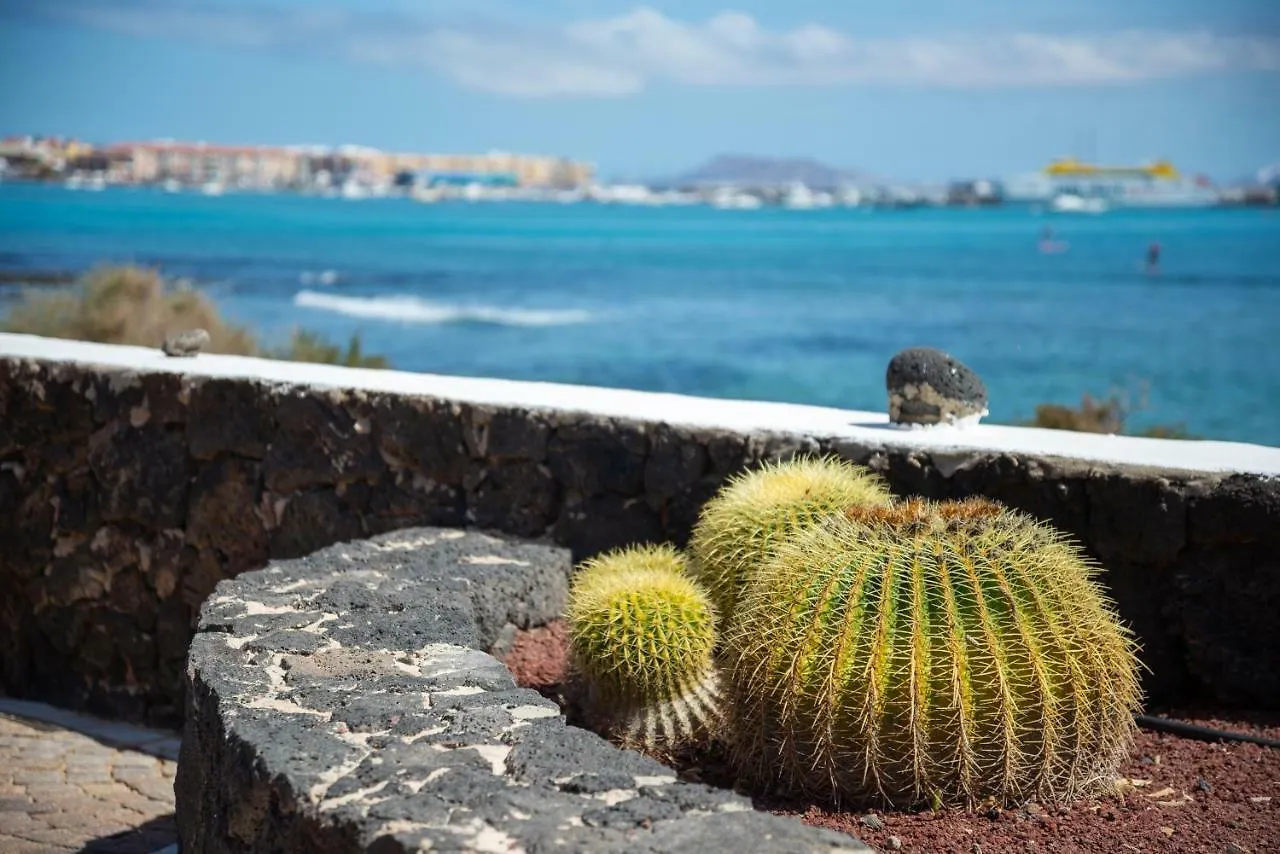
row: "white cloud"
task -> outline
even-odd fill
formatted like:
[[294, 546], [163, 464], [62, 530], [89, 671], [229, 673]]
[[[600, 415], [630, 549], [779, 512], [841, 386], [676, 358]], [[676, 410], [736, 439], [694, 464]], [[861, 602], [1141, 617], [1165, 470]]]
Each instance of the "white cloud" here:
[[[1108, 85], [1233, 70], [1280, 71], [1280, 38], [1269, 35], [1229, 36], [1203, 32], [1131, 31], [1086, 35], [1018, 33], [875, 38], [812, 24], [771, 31], [743, 12], [724, 11], [704, 21], [683, 21], [642, 5], [623, 15], [582, 20], [556, 28], [525, 28], [478, 23], [454, 24], [362, 12], [234, 6], [197, 0], [120, 0], [111, 6], [89, 0], [44, 0], [39, 15], [139, 35], [197, 39], [251, 48], [284, 48], [319, 53], [349, 61], [431, 70], [475, 90], [518, 97], [582, 96], [617, 97], [634, 94], [655, 83], [725, 87], [894, 85], [942, 88], [1000, 88]], [[12, 12], [17, 6], [0, 0], [0, 11]]]
[[494, 40], [461, 31], [445, 30], [426, 35], [420, 42], [421, 50], [415, 54], [416, 61], [437, 70], [472, 89], [513, 96], [532, 97], [553, 95], [618, 96], [631, 94], [641, 90], [646, 82], [644, 76], [624, 67], [592, 56], [562, 52], [552, 46], [533, 42], [495, 45]]
[[[559, 76], [557, 88], [546, 88], [542, 95], [575, 94], [580, 91], [598, 92], [593, 70], [606, 67], [627, 82], [620, 95], [636, 90], [638, 81], [727, 86], [880, 84], [949, 87], [1063, 86], [1120, 83], [1227, 69], [1280, 70], [1280, 39], [1261, 37], [1225, 37], [1207, 33], [1127, 32], [1089, 36], [1061, 36], [1021, 33], [974, 37], [862, 38], [813, 23], [784, 31], [768, 31], [744, 13], [724, 12], [702, 23], [683, 22], [644, 7], [622, 16], [573, 24], [565, 28], [547, 62], [579, 62], [588, 76]], [[518, 68], [536, 52], [546, 51], [542, 41], [475, 41], [475, 48], [486, 56], [488, 70], [483, 81], [471, 80], [472, 85], [502, 90], [509, 66]]]
[[92, 27], [112, 30], [135, 36], [194, 39], [226, 44], [238, 47], [261, 48], [271, 47], [274, 39], [270, 28], [254, 14], [236, 10], [166, 9], [160, 8], [145, 14], [139, 9], [114, 9], [109, 6], [87, 6], [78, 17], [78, 21]]

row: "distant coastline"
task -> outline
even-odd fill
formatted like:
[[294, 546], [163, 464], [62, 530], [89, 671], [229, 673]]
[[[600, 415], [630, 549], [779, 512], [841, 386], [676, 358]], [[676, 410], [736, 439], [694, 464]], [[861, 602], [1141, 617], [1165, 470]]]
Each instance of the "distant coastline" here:
[[601, 181], [593, 164], [561, 157], [493, 152], [482, 154], [391, 153], [358, 146], [233, 146], [171, 141], [113, 143], [101, 146], [55, 137], [19, 136], [0, 140], [0, 179], [57, 183], [76, 191], [97, 192], [112, 186], [152, 186], [170, 193], [297, 193], [353, 200], [402, 196], [422, 203], [511, 201], [568, 204], [580, 202], [654, 206], [705, 205], [724, 210], [749, 210], [766, 207], [806, 210], [840, 207], [987, 207], [1008, 204], [1040, 204], [1065, 213], [1100, 213], [1115, 207], [1262, 206], [1280, 203], [1280, 176], [1263, 170], [1255, 183], [1216, 187], [1203, 176], [1184, 177], [1167, 161], [1119, 167], [1091, 164], [1069, 158], [1053, 161], [1039, 172], [1023, 175], [954, 180], [935, 186], [888, 181], [804, 158], [777, 158], [723, 154], [675, 178], [626, 183]]

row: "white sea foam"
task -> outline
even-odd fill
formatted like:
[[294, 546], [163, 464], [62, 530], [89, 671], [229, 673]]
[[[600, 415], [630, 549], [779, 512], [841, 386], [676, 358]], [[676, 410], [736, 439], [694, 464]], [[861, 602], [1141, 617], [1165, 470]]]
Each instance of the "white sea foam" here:
[[569, 325], [589, 322], [593, 318], [588, 311], [576, 309], [533, 309], [479, 305], [462, 305], [434, 302], [407, 296], [353, 297], [302, 290], [295, 294], [293, 301], [297, 306], [324, 310], [359, 318], [378, 319], [425, 324], [484, 323], [505, 326], [532, 327]]
[[311, 271], [305, 271], [300, 274], [299, 279], [302, 284], [307, 285], [317, 284], [325, 286], [330, 286], [336, 283], [338, 279], [338, 274], [336, 270], [328, 269], [319, 272]]

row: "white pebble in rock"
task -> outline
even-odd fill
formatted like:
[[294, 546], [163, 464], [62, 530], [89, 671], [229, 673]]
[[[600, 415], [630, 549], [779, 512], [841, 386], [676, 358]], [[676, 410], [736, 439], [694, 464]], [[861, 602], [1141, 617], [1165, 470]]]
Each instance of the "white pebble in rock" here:
[[891, 359], [886, 374], [890, 421], [896, 424], [923, 425], [975, 423], [988, 412], [988, 397], [986, 387], [976, 373], [951, 355], [933, 348], [918, 347], [903, 350]]
[[161, 349], [167, 356], [176, 357], [194, 357], [202, 348], [208, 344], [210, 337], [206, 330], [197, 328], [166, 337], [162, 344]]

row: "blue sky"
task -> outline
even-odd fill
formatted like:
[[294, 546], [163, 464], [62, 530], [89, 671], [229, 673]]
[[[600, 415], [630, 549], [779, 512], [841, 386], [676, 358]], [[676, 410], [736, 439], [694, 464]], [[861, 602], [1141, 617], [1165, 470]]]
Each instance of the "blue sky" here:
[[1076, 153], [1119, 162], [1168, 156], [1185, 169], [1233, 179], [1280, 160], [1280, 3], [1275, 0], [902, 0], [756, 0], [615, 2], [611, 0], [0, 0], [0, 131], [69, 134], [96, 141], [166, 137], [233, 143], [353, 143], [409, 151], [513, 150], [567, 155], [596, 161], [608, 177], [652, 177], [681, 171], [720, 151], [814, 158], [898, 180], [998, 176], [1039, 166], [1053, 156]]

